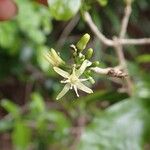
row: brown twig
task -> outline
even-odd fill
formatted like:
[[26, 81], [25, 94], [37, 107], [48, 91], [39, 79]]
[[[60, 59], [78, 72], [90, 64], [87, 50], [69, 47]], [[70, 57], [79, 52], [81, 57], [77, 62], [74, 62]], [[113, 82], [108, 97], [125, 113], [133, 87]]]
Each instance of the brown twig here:
[[80, 18], [79, 15], [76, 15], [67, 25], [61, 34], [56, 45], [57, 45], [57, 49], [60, 49], [63, 45], [65, 43], [66, 39], [70, 33], [76, 25], [78, 22]]
[[[117, 38], [114, 38], [115, 47], [114, 45], [114, 47], [116, 51], [119, 61], [120, 66], [122, 66], [122, 67], [127, 74], [128, 74], [128, 70], [127, 66], [126, 61], [123, 50], [123, 45], [121, 45], [118, 41], [118, 40], [119, 39], [121, 39], [125, 37], [127, 30], [128, 24], [132, 9], [131, 8], [131, 3], [127, 3], [125, 9], [124, 16], [121, 23], [121, 28], [119, 36], [119, 37], [117, 40]], [[130, 76], [129, 76], [124, 80], [126, 80], [127, 92], [130, 95], [132, 95], [133, 87], [132, 82]]]
[[100, 32], [98, 28], [94, 23], [92, 20], [92, 19], [89, 13], [87, 12], [84, 13], [84, 18], [87, 23], [95, 35], [97, 36], [100, 41], [102, 41], [105, 45], [109, 46], [113, 46], [113, 41], [109, 39], [106, 37], [105, 36], [105, 35]]
[[[128, 75], [128, 71], [126, 61], [123, 50], [123, 45], [137, 45], [150, 44], [150, 38], [131, 39], [125, 39], [125, 35], [127, 31], [128, 24], [132, 9], [131, 6], [131, 1], [130, 3], [126, 3], [125, 12], [122, 20], [120, 33], [118, 38], [116, 37], [112, 39], [107, 38], [104, 34], [102, 34], [100, 30], [98, 28], [94, 23], [89, 13], [87, 12], [85, 12], [84, 17], [85, 20], [93, 32], [98, 38], [101, 42], [107, 46], [111, 46], [115, 48], [119, 61], [119, 67], [120, 65], [126, 73], [123, 73], [122, 71], [121, 75], [125, 75], [125, 77], [127, 73]], [[132, 82], [129, 76], [127, 78], [126, 76], [127, 91], [130, 96], [132, 93]], [[109, 74], [111, 76], [120, 77], [120, 74], [118, 74], [118, 71], [114, 70], [116, 69], [110, 68], [113, 69], [113, 73]], [[96, 71], [99, 70], [98, 72], [101, 73], [103, 73], [102, 72], [101, 68], [97, 68]], [[109, 69], [107, 68], [105, 73], [108, 74], [107, 70], [108, 71]]]
[[79, 142], [84, 129], [85, 124], [87, 120], [86, 121], [87, 117], [86, 119], [85, 115], [81, 115], [78, 119], [77, 122], [78, 126], [73, 128], [72, 128], [71, 132], [75, 137], [73, 142], [71, 146], [70, 147], [71, 150], [77, 150], [77, 146]]
[[[94, 23], [89, 13], [87, 12], [84, 13], [84, 18], [87, 23], [93, 32], [98, 38], [102, 43], [108, 46], [114, 46], [115, 44], [113, 40], [108, 38], [103, 34], [102, 34], [98, 28]], [[124, 45], [139, 45], [150, 44], [150, 38], [142, 38], [138, 39], [119, 39], [118, 42], [119, 44]]]
[[127, 74], [117, 67], [111, 68], [106, 68], [94, 67], [92, 68], [91, 69], [91, 70], [98, 74], [100, 74], [107, 75], [111, 77], [124, 78], [128, 76]]
[[131, 8], [131, 3], [128, 3], [125, 8], [124, 16], [122, 20], [120, 34], [119, 36], [121, 39], [124, 38], [125, 35], [127, 31], [127, 28], [128, 24], [132, 9]]

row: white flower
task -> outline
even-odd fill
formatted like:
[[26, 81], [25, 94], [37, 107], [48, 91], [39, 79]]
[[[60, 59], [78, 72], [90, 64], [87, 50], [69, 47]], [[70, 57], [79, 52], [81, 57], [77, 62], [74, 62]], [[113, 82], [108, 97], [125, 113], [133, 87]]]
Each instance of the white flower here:
[[45, 53], [44, 56], [50, 64], [54, 66], [58, 66], [65, 63], [61, 58], [52, 47], [50, 51]]
[[66, 84], [62, 90], [58, 95], [56, 99], [58, 100], [59, 99], [65, 95], [69, 90], [70, 89], [74, 88], [72, 89], [74, 89], [77, 96], [78, 98], [79, 96], [77, 89], [79, 89], [87, 93], [93, 93], [93, 91], [82, 83], [83, 81], [87, 81], [89, 79], [79, 79], [79, 78], [84, 72], [87, 67], [91, 65], [91, 62], [87, 60], [85, 60], [82, 64], [80, 68], [76, 70], [75, 66], [74, 66], [71, 74], [70, 74], [67, 72], [57, 67], [53, 67], [56, 72], [60, 75], [66, 79], [60, 82], [62, 83], [66, 83]]

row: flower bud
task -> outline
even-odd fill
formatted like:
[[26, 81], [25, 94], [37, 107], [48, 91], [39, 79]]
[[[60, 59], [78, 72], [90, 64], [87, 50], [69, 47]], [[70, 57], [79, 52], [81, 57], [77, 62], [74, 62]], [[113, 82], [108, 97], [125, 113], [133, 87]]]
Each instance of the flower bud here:
[[85, 56], [83, 55], [80, 59], [81, 63], [82, 62], [85, 60]]
[[91, 70], [87, 70], [86, 74], [87, 72], [87, 75], [91, 75]]
[[99, 66], [100, 62], [99, 64], [99, 61], [94, 61], [91, 66], [91, 67], [95, 67]]
[[85, 49], [87, 44], [90, 39], [90, 35], [86, 33], [87, 34], [84, 34], [78, 42], [76, 46], [77, 46], [77, 48], [80, 52], [84, 50]]
[[61, 58], [56, 52], [52, 47], [50, 51], [45, 53], [44, 55], [47, 60], [51, 65], [55, 66], [59, 66], [63, 64], [65, 64], [65, 63]]
[[91, 83], [92, 84], [96, 83], [95, 82], [95, 81], [90, 75], [89, 80]]
[[85, 58], [88, 59], [90, 59], [92, 57], [93, 53], [93, 49], [91, 48], [90, 47], [87, 51], [86, 55], [85, 53]]
[[75, 52], [73, 52], [73, 56], [76, 57], [77, 55], [77, 53]]

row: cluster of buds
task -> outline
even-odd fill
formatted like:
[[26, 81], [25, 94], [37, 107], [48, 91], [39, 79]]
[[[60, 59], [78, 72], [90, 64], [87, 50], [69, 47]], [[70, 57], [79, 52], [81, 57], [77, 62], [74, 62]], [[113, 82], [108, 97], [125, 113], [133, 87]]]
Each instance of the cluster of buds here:
[[45, 53], [44, 56], [47, 61], [53, 66], [59, 66], [65, 64], [65, 63], [61, 58], [57, 52], [56, 54], [56, 52], [52, 47], [50, 51]]
[[[48, 61], [53, 67], [54, 71], [64, 78], [64, 79], [60, 81], [61, 83], [65, 84], [64, 88], [62, 90], [58, 95], [56, 99], [59, 99], [65, 95], [70, 89], [74, 89], [74, 90], [76, 94], [79, 98], [78, 89], [90, 94], [91, 93], [93, 93], [93, 91], [88, 87], [81, 82], [88, 81], [92, 83], [92, 84], [95, 82], [91, 75], [91, 71], [90, 69], [91, 67], [95, 67], [99, 65], [99, 63], [98, 61], [94, 62], [91, 62], [90, 59], [93, 55], [93, 49], [91, 48], [87, 49], [85, 54], [84, 52], [83, 54], [83, 49], [84, 51], [90, 39], [90, 35], [86, 33], [86, 34], [82, 36], [80, 40], [78, 41], [76, 45], [73, 45], [73, 44], [70, 46], [73, 50], [73, 63], [68, 65], [67, 66], [67, 64], [54, 49], [52, 49], [44, 55], [45, 57]], [[79, 78], [82, 76], [84, 76], [84, 78]], [[68, 68], [68, 66], [69, 66], [71, 67]], [[67, 67], [65, 67], [66, 65]]]

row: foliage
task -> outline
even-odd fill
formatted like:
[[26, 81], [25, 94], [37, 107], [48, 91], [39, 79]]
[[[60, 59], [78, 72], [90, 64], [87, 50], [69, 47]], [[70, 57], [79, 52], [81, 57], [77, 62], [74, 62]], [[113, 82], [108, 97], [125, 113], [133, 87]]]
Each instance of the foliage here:
[[[124, 79], [119, 79], [116, 84], [113, 79], [103, 75], [95, 75], [90, 72], [90, 76], [95, 79], [95, 86], [87, 85], [93, 89], [94, 93], [87, 95], [83, 93], [79, 93], [81, 97], [77, 98], [74, 92], [70, 91], [59, 101], [55, 101], [55, 97], [58, 95], [58, 91], [62, 89], [62, 85], [58, 82], [60, 79], [58, 74], [53, 70], [53, 66], [43, 57], [43, 53], [49, 52], [51, 57], [55, 53], [48, 50], [53, 47], [57, 50], [54, 57], [60, 60], [56, 62], [53, 61], [54, 64], [67, 60], [67, 66], [61, 66], [60, 68], [70, 73], [72, 68], [71, 64], [77, 63], [78, 66], [76, 70], [80, 68], [83, 62], [79, 56], [80, 52], [93, 63], [95, 60], [99, 60], [98, 66], [105, 67], [115, 66], [119, 63], [113, 48], [104, 46], [94, 35], [88, 27], [84, 20], [83, 12], [88, 11], [91, 15], [95, 23], [98, 27], [108, 38], [118, 34], [120, 30], [120, 24], [125, 4], [124, 1], [92, 0], [48, 0], [48, 6], [43, 5], [38, 3], [34, 0], [14, 0], [18, 8], [18, 13], [13, 19], [0, 22], [0, 108], [0, 134], [1, 141], [9, 146], [9, 149], [24, 150], [30, 149], [41, 150], [46, 150], [51, 149], [58, 150], [69, 150], [75, 148], [81, 150], [87, 149], [98, 150], [124, 150], [129, 149], [141, 150], [149, 148], [150, 134], [149, 136], [150, 129], [149, 125], [150, 121], [149, 117], [150, 113], [150, 92], [149, 94], [150, 84], [149, 70], [150, 56], [148, 53], [149, 45], [145, 46], [125, 46], [124, 51], [127, 61], [129, 73], [133, 81], [133, 92], [131, 97], [124, 92], [120, 93], [125, 89], [118, 82], [125, 82]], [[149, 8], [150, 4], [149, 0], [134, 0], [132, 7], [132, 14], [129, 23], [127, 37], [132, 38], [149, 37], [150, 33], [149, 26]], [[79, 15], [80, 17], [78, 22], [70, 34], [62, 33], [72, 21], [74, 24]], [[89, 43], [79, 38], [85, 33], [91, 34], [91, 39]], [[59, 45], [59, 40], [66, 39], [62, 46]], [[88, 66], [84, 76], [89, 77]], [[80, 140], [80, 131], [83, 127], [84, 129]], [[71, 43], [75, 43], [70, 49], [68, 48]], [[60, 59], [59, 50], [63, 59]], [[76, 56], [70, 60], [72, 55]], [[8, 141], [5, 139], [8, 134]], [[61, 32], [64, 37], [60, 36]], [[79, 53], [74, 49], [77, 48]], [[2, 146], [2, 150], [6, 148]]]
[[145, 99], [131, 98], [133, 99], [126, 99], [110, 107], [104, 112], [98, 115], [93, 121], [82, 136], [81, 144], [79, 149], [86, 150], [91, 149], [96, 150], [100, 149], [109, 150], [113, 150], [120, 149], [118, 150], [130, 149], [134, 149], [139, 150], [144, 149], [144, 144], [148, 141], [150, 137], [149, 133], [149, 129], [148, 127], [150, 122], [149, 115], [149, 103], [150, 103], [148, 99], [143, 100]]

